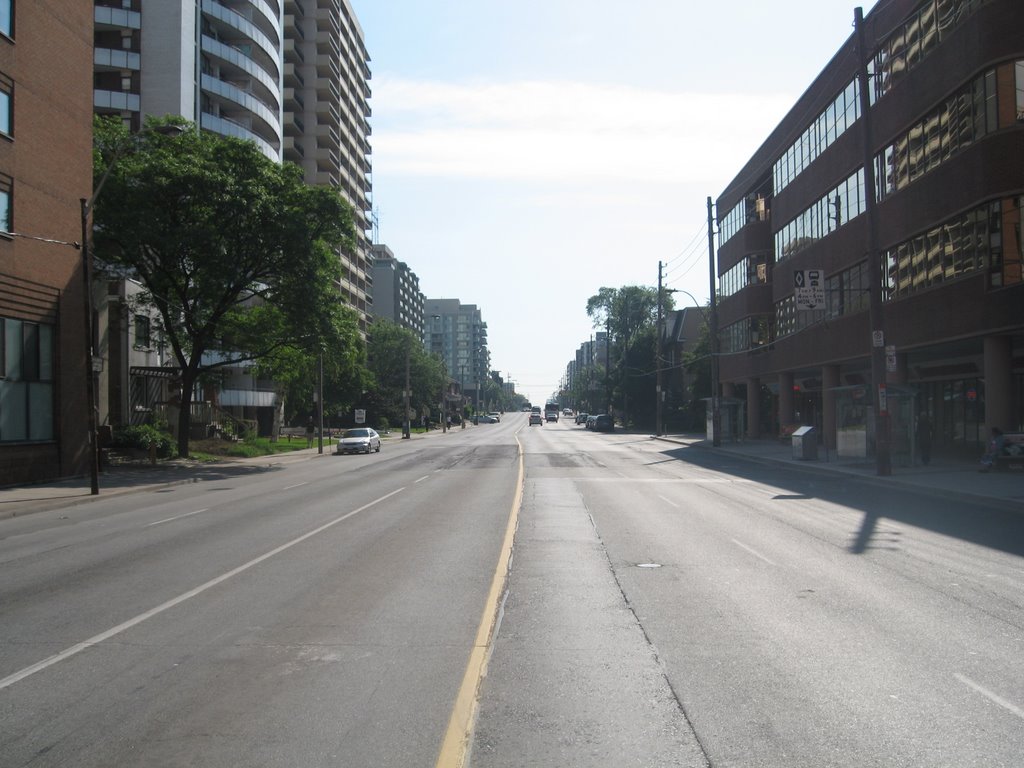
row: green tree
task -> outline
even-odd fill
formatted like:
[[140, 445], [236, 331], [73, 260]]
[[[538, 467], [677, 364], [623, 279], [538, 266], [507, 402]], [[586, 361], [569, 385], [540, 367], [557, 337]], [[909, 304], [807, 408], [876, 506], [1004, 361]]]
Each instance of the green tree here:
[[[191, 403], [195, 383], [201, 375], [241, 363], [267, 359], [285, 347], [309, 351], [305, 339], [316, 338], [327, 347], [350, 343], [344, 333], [343, 308], [335, 285], [342, 274], [337, 250], [352, 247], [354, 230], [351, 210], [335, 190], [305, 184], [298, 166], [271, 161], [251, 142], [197, 131], [178, 118], [147, 121], [146, 130], [132, 137], [118, 120], [97, 119], [94, 125], [94, 173], [97, 187], [104, 185], [94, 211], [96, 255], [108, 268], [139, 280], [146, 290], [142, 299], [158, 310], [163, 333], [180, 368], [181, 400], [178, 420], [178, 453], [187, 457]], [[177, 136], [164, 135], [156, 129], [171, 122], [187, 127]]]
[[[637, 344], [638, 340], [656, 328], [658, 308], [658, 292], [656, 288], [641, 286], [624, 286], [618, 289], [602, 287], [597, 294], [588, 299], [586, 310], [596, 328], [606, 330], [610, 336], [611, 351], [610, 362], [611, 397], [614, 405], [621, 409], [627, 421], [632, 420], [634, 411], [644, 413], [648, 399], [653, 405], [655, 394], [654, 373], [656, 364], [655, 345], [656, 335], [643, 344]], [[673, 306], [670, 294], [662, 296], [662, 311], [670, 311]]]
[[404, 391], [406, 378], [406, 360], [408, 359], [410, 390], [410, 409], [417, 415], [431, 412], [439, 403], [448, 378], [443, 362], [425, 350], [421, 339], [413, 332], [386, 319], [378, 318], [372, 324], [368, 339], [369, 367], [372, 378], [372, 393], [368, 393], [370, 415], [373, 420], [387, 419], [390, 424], [403, 424]]

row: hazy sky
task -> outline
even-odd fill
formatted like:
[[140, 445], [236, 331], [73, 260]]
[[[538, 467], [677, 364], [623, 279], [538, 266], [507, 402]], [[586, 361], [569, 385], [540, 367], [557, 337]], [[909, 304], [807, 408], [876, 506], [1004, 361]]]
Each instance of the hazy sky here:
[[[683, 0], [521, 0], [515, 3], [474, 0], [351, 0], [371, 55], [373, 200], [379, 223], [378, 239], [410, 266], [427, 298], [452, 298], [481, 307], [493, 366], [536, 403], [556, 390], [577, 348], [595, 332], [585, 304], [603, 286], [656, 285], [659, 261], [667, 264], [666, 286], [688, 292], [703, 305], [709, 294], [706, 197], [717, 197], [853, 31], [854, 5], [840, 0], [735, 0], [726, 3]], [[676, 293], [678, 307], [694, 303], [685, 293]], [[862, 3], [866, 15], [875, 2]]]

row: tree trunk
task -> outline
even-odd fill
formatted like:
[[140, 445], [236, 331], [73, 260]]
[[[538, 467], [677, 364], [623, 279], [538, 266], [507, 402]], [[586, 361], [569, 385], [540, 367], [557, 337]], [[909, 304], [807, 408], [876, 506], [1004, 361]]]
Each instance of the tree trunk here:
[[191, 427], [191, 407], [196, 377], [195, 373], [186, 369], [182, 374], [181, 385], [181, 403], [178, 418], [178, 425], [177, 444], [179, 458], [189, 458], [189, 443]]

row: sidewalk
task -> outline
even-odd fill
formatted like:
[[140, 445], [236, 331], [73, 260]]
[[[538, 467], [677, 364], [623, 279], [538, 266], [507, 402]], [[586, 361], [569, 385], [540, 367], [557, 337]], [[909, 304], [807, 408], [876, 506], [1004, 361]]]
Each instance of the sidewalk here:
[[1024, 512], [1024, 473], [992, 471], [987, 473], [979, 472], [980, 463], [935, 456], [928, 466], [893, 466], [891, 476], [879, 477], [874, 459], [838, 457], [832, 451], [828, 455], [819, 447], [817, 461], [794, 458], [791, 444], [775, 440], [748, 440], [723, 444], [718, 448], [713, 448], [710, 441], [699, 435], [666, 435], [655, 439], [703, 450], [713, 450], [765, 464], [777, 464], [808, 471], [846, 474], [880, 485], [898, 486], [948, 497], [955, 496], [967, 500], [995, 502], [1002, 506]]
[[[99, 495], [91, 496], [90, 477], [84, 476], [48, 481], [35, 484], [0, 487], [0, 519], [53, 509], [63, 508], [123, 494], [157, 489], [173, 485], [211, 480], [224, 480], [258, 472], [266, 472], [294, 462], [332, 456], [337, 443], [324, 441], [323, 454], [318, 453], [318, 446], [274, 455], [249, 458], [225, 458], [215, 462], [201, 462], [179, 459], [161, 461], [154, 465], [140, 463], [112, 466], [102, 471], [98, 479]], [[384, 436], [385, 443], [401, 441], [401, 431], [393, 431]], [[420, 439], [428, 435], [414, 432], [411, 438]]]

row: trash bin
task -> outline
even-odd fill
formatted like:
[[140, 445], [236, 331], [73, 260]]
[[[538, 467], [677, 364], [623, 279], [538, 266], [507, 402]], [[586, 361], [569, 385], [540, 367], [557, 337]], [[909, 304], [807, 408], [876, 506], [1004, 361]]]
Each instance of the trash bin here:
[[817, 437], [813, 427], [809, 426], [801, 426], [793, 432], [792, 436], [793, 458], [804, 460], [817, 460]]

